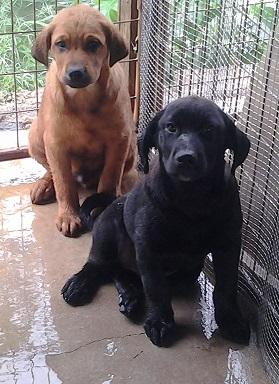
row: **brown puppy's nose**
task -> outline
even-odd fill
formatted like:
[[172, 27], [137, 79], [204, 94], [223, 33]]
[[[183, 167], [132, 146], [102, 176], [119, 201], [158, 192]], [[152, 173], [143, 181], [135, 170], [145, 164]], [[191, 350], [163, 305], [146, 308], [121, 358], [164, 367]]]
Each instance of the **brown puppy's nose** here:
[[82, 80], [86, 72], [85, 68], [81, 67], [77, 67], [79, 68], [72, 68], [66, 72], [68, 72], [68, 75], [71, 81], [78, 81]]
[[87, 86], [89, 84], [90, 78], [87, 71], [85, 67], [80, 65], [70, 65], [67, 69], [65, 73], [65, 82], [70, 86], [76, 88]]

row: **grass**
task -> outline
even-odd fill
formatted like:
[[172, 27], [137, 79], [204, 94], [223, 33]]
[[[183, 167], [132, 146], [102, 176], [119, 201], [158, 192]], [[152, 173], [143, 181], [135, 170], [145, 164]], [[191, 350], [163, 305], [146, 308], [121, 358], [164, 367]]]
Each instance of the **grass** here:
[[[40, 64], [35, 62], [31, 55], [31, 47], [35, 37], [33, 30], [39, 30], [49, 23], [56, 11], [54, 0], [39, 0], [35, 1], [35, 18], [36, 22], [34, 22], [34, 9], [32, 0], [13, 0], [13, 18], [11, 11], [10, 0], [0, 0], [0, 35], [0, 53], [0, 101], [13, 93], [16, 85], [17, 92], [28, 90], [35, 90], [37, 81], [39, 86], [43, 86], [44, 82], [44, 73], [38, 73], [37, 78], [35, 73], [24, 73], [29, 71], [33, 71], [37, 69], [44, 71], [44, 67]], [[118, 17], [118, 0], [93, 0], [89, 1], [65, 0], [57, 0], [57, 6], [58, 10], [70, 5], [78, 3], [87, 3], [100, 9], [103, 14], [113, 21], [116, 21]], [[20, 32], [12, 36], [12, 29], [16, 32]], [[13, 72], [18, 72], [20, 75], [13, 76]]]

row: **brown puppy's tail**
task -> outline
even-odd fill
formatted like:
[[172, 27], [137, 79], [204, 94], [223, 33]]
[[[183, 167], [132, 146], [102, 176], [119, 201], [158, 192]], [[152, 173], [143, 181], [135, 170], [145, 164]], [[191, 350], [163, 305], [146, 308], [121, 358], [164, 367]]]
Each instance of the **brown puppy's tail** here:
[[85, 232], [91, 231], [93, 227], [94, 221], [97, 216], [97, 215], [92, 214], [92, 210], [97, 208], [101, 208], [101, 210], [97, 212], [99, 213], [109, 205], [116, 199], [116, 196], [107, 194], [105, 193], [95, 193], [85, 199], [80, 208], [80, 212], [79, 213], [82, 225], [83, 228]]

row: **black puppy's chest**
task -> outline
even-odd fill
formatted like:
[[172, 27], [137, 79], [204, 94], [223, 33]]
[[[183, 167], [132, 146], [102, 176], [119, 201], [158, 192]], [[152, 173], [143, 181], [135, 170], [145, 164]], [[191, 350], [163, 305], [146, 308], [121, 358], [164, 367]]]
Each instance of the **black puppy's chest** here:
[[203, 253], [209, 250], [212, 237], [214, 233], [214, 221], [207, 217], [203, 217], [199, 219], [192, 220], [183, 215], [176, 215], [175, 220], [173, 214], [159, 217], [157, 224], [157, 228], [150, 228], [150, 239], [152, 239], [153, 247], [165, 253], [187, 253], [192, 254]]
[[150, 244], [152, 244], [152, 250], [157, 257], [159, 257], [161, 266], [167, 274], [183, 269], [194, 270], [202, 264], [207, 254], [211, 251], [212, 239], [216, 237], [215, 232], [216, 234], [214, 222], [208, 217], [204, 217], [199, 220], [191, 220], [186, 217], [181, 217], [181, 221], [177, 216], [174, 222], [171, 217], [165, 216], [158, 224], [157, 228], [155, 229], [150, 228]]

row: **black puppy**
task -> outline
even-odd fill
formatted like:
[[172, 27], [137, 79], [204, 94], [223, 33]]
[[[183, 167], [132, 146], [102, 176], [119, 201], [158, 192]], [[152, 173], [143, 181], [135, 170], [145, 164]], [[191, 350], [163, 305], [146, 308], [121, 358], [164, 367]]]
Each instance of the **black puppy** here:
[[[96, 220], [93, 230], [93, 245], [87, 262], [79, 273], [72, 276], [61, 290], [65, 301], [74, 306], [89, 303], [100, 285], [108, 278], [114, 280], [120, 299], [120, 309], [126, 316], [131, 317], [139, 305], [142, 284], [148, 307], [148, 311], [144, 327], [146, 333], [153, 343], [159, 346], [167, 345], [175, 325], [171, 301], [169, 275], [174, 280], [182, 275], [185, 280], [196, 280], [201, 272], [207, 254], [212, 253], [216, 281], [214, 293], [215, 317], [222, 335], [227, 338], [240, 343], [248, 343], [250, 334], [249, 327], [242, 317], [237, 302], [238, 267], [241, 245], [241, 235], [242, 217], [237, 184], [234, 175], [235, 170], [246, 158], [250, 145], [249, 140], [234, 124], [222, 110], [211, 101], [197, 97], [186, 97], [172, 102], [162, 111], [158, 113], [147, 128], [139, 144], [139, 151], [144, 172], [148, 174], [149, 168], [148, 154], [151, 147], [158, 148], [159, 154], [150, 173], [128, 194], [114, 201]], [[232, 149], [234, 153], [232, 169], [225, 165], [224, 156], [225, 149]], [[140, 276], [141, 282], [137, 280], [135, 272]]]

